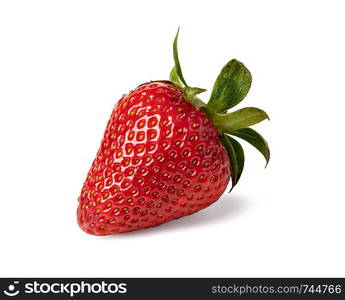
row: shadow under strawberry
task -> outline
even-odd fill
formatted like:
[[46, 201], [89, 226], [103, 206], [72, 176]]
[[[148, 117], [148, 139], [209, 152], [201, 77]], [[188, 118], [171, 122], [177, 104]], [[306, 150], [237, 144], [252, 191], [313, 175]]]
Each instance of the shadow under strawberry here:
[[206, 226], [208, 227], [213, 224], [221, 223], [230, 218], [235, 218], [246, 212], [250, 206], [243, 196], [236, 195], [229, 198], [229, 194], [224, 194], [220, 199], [213, 204], [205, 211], [201, 211], [190, 215], [185, 218], [183, 217], [179, 218], [156, 227], [147, 228], [147, 230], [141, 230], [126, 232], [120, 235], [107, 235], [102, 238], [111, 239], [140, 237], [149, 235], [153, 235], [164, 232], [186, 231], [190, 228], [198, 228]]

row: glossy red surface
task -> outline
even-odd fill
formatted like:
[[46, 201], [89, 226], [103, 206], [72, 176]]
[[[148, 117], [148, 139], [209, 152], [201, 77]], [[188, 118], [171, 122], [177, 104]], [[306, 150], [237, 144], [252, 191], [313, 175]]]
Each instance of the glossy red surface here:
[[158, 225], [173, 219], [191, 214], [212, 204], [222, 195], [230, 180], [229, 161], [226, 151], [219, 141], [216, 130], [213, 126], [209, 117], [187, 102], [181, 91], [169, 84], [153, 82], [142, 85], [119, 100], [110, 117], [100, 148], [88, 174], [80, 195], [77, 216], [79, 226], [89, 234], [104, 235], [124, 232]]

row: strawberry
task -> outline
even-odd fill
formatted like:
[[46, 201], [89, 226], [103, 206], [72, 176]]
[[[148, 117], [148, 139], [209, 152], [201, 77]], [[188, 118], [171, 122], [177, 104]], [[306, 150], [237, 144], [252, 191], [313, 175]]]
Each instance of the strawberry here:
[[96, 235], [106, 235], [125, 232], [159, 225], [171, 220], [192, 214], [210, 205], [219, 199], [226, 189], [231, 178], [232, 189], [237, 183], [244, 167], [244, 155], [242, 147], [233, 136], [246, 140], [262, 153], [268, 162], [270, 153], [267, 143], [262, 136], [249, 127], [269, 117], [265, 112], [254, 107], [245, 108], [232, 112], [226, 112], [241, 101], [248, 93], [251, 83], [251, 75], [244, 65], [235, 59], [227, 63], [216, 80], [209, 102], [205, 104], [197, 95], [206, 90], [188, 86], [183, 76], [177, 52], [177, 33], [174, 43], [173, 51], [175, 64], [171, 72], [169, 81], [154, 81], [143, 84], [120, 99], [113, 110], [96, 157], [89, 171], [81, 192], [77, 214], [78, 224], [85, 232]]

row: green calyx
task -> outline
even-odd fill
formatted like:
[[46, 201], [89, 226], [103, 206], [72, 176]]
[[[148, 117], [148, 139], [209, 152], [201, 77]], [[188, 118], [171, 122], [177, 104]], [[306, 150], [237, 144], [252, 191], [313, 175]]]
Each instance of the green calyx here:
[[241, 145], [234, 137], [242, 139], [246, 141], [258, 150], [264, 156], [267, 167], [270, 157], [270, 152], [269, 147], [265, 139], [257, 132], [249, 127], [269, 118], [265, 111], [254, 107], [247, 107], [230, 112], [227, 111], [240, 103], [245, 97], [249, 91], [252, 82], [252, 78], [248, 69], [240, 62], [234, 59], [230, 60], [223, 68], [215, 81], [210, 98], [207, 104], [198, 97], [198, 94], [205, 92], [207, 90], [201, 88], [188, 86], [188, 85], [183, 75], [179, 59], [177, 46], [179, 31], [178, 29], [173, 45], [173, 55], [175, 64], [170, 73], [170, 81], [176, 86], [181, 89], [190, 103], [209, 115], [218, 131], [220, 140], [227, 151], [231, 164], [232, 190], [241, 176], [245, 162], [243, 149]]

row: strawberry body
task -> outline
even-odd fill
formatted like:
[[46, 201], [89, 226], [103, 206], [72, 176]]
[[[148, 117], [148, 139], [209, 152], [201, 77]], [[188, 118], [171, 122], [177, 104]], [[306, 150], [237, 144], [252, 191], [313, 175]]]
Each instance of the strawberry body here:
[[108, 122], [100, 148], [84, 183], [79, 200], [77, 216], [79, 226], [88, 233], [96, 235], [105, 235], [124, 232], [159, 225], [168, 221], [197, 212], [218, 200], [225, 190], [230, 180], [230, 162], [226, 150], [220, 142], [217, 131], [209, 116], [188, 102], [182, 91], [171, 83], [161, 82], [153, 82], [142, 85], [119, 100], [114, 109]]

